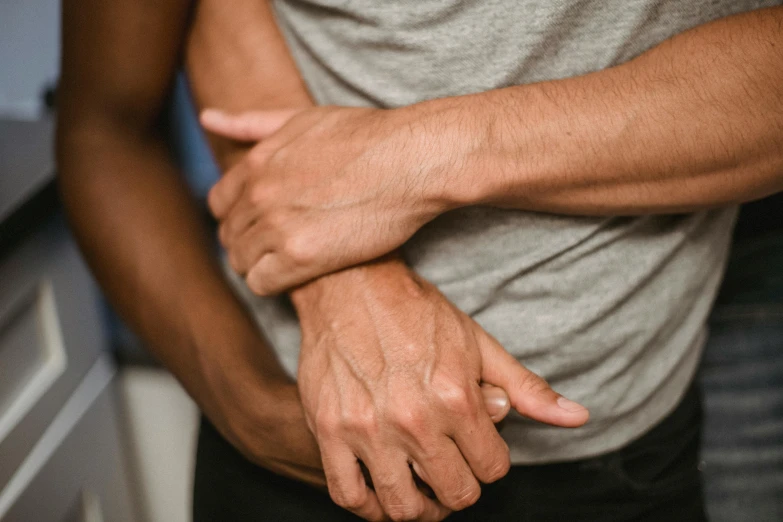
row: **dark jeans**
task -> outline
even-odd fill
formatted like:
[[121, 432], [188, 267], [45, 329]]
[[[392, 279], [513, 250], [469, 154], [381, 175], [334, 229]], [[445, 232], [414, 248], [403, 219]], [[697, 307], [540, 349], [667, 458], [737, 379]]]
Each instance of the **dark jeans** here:
[[783, 522], [783, 232], [769, 232], [741, 240], [735, 244], [721, 293], [710, 320], [710, 338], [705, 350], [701, 374], [705, 405], [704, 439], [702, 456], [707, 506], [711, 522]]
[[[701, 416], [701, 404], [698, 389], [694, 384], [673, 413], [652, 430], [623, 449], [602, 456], [569, 463], [529, 466], [514, 466], [506, 477], [497, 483], [483, 487], [482, 497], [476, 505], [448, 518], [453, 521], [578, 522], [694, 522], [705, 521], [698, 462]], [[333, 504], [326, 493], [271, 473], [248, 462], [225, 441], [208, 422], [202, 421], [198, 447], [194, 494], [194, 518], [195, 522], [302, 521], [325, 522], [360, 520]]]

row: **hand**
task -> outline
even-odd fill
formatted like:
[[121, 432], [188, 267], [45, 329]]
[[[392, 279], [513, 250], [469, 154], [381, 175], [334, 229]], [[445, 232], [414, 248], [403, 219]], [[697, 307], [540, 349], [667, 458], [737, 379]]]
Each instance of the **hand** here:
[[[222, 435], [250, 461], [276, 473], [323, 490], [327, 487], [322, 467], [319, 448], [306, 422], [297, 386], [265, 354], [258, 338], [251, 336], [253, 340], [247, 347], [239, 343], [221, 346], [220, 350], [201, 350], [200, 357], [202, 370], [197, 389], [189, 389], [202, 410]], [[508, 398], [503, 391], [493, 387], [482, 387], [484, 401], [491, 416], [498, 421], [508, 413], [510, 407]], [[383, 519], [383, 512], [379, 507], [375, 513], [361, 512], [369, 519]]]
[[[540, 378], [523, 367], [470, 318], [450, 304], [437, 289], [408, 270], [401, 262], [384, 261], [327, 276], [291, 293], [299, 315], [303, 335], [298, 381], [307, 420], [319, 443], [330, 494], [336, 503], [354, 512], [365, 513], [377, 500], [393, 520], [441, 520], [452, 510], [460, 510], [474, 503], [480, 495], [479, 482], [489, 483], [503, 477], [510, 467], [508, 449], [494, 426], [482, 399], [480, 382], [488, 383], [508, 391], [513, 407], [522, 414], [536, 420], [566, 427], [582, 426], [588, 418], [588, 410], [559, 396]], [[417, 491], [411, 469], [435, 491], [436, 501]], [[365, 484], [358, 461], [367, 466], [378, 498]]]
[[380, 257], [403, 243], [425, 223], [450, 207], [441, 193], [443, 181], [437, 182], [433, 170], [449, 170], [438, 162], [454, 161], [454, 156], [442, 150], [435, 151], [433, 141], [422, 140], [421, 121], [412, 111], [335, 107], [318, 107], [285, 111], [252, 112], [233, 117], [214, 110], [203, 111], [201, 121], [207, 130], [234, 139], [260, 141], [238, 165], [228, 171], [209, 193], [210, 208], [220, 223], [220, 237], [234, 269], [246, 277], [249, 288], [261, 295], [273, 294], [335, 270]]

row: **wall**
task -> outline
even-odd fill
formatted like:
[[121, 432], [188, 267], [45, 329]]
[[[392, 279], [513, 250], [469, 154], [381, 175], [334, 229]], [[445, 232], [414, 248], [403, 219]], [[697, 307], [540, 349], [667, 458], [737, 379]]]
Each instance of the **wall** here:
[[37, 119], [42, 111], [42, 94], [45, 88], [53, 83], [57, 76], [59, 68], [60, 9], [58, 0], [0, 0], [0, 118]]

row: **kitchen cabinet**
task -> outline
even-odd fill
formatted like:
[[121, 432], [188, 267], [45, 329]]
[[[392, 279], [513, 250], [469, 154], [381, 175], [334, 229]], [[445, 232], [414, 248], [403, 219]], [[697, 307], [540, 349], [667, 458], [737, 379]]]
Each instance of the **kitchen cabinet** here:
[[139, 520], [128, 459], [128, 448], [123, 438], [122, 408], [115, 391], [116, 366], [108, 347], [97, 290], [63, 218], [53, 185], [52, 122], [4, 122], [0, 122], [0, 313], [0, 522], [135, 522]]

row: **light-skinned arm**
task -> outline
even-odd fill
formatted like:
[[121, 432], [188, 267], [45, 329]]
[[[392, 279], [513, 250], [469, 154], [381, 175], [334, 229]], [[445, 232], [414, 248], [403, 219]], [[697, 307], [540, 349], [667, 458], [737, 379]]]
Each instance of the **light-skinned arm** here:
[[262, 140], [248, 156], [213, 189], [210, 200], [213, 211], [223, 220], [227, 235], [237, 235], [251, 220], [264, 237], [250, 232], [234, 243], [233, 254], [248, 275], [248, 283], [259, 293], [272, 293], [330, 271], [373, 258], [399, 246], [427, 221], [448, 210], [478, 204], [565, 214], [594, 215], [630, 215], [692, 211], [748, 201], [783, 189], [783, 6], [727, 17], [695, 28], [666, 41], [622, 65], [583, 76], [429, 101], [394, 110], [332, 107], [273, 115], [258, 113], [235, 117], [205, 111], [202, 122], [214, 131], [241, 140]]

